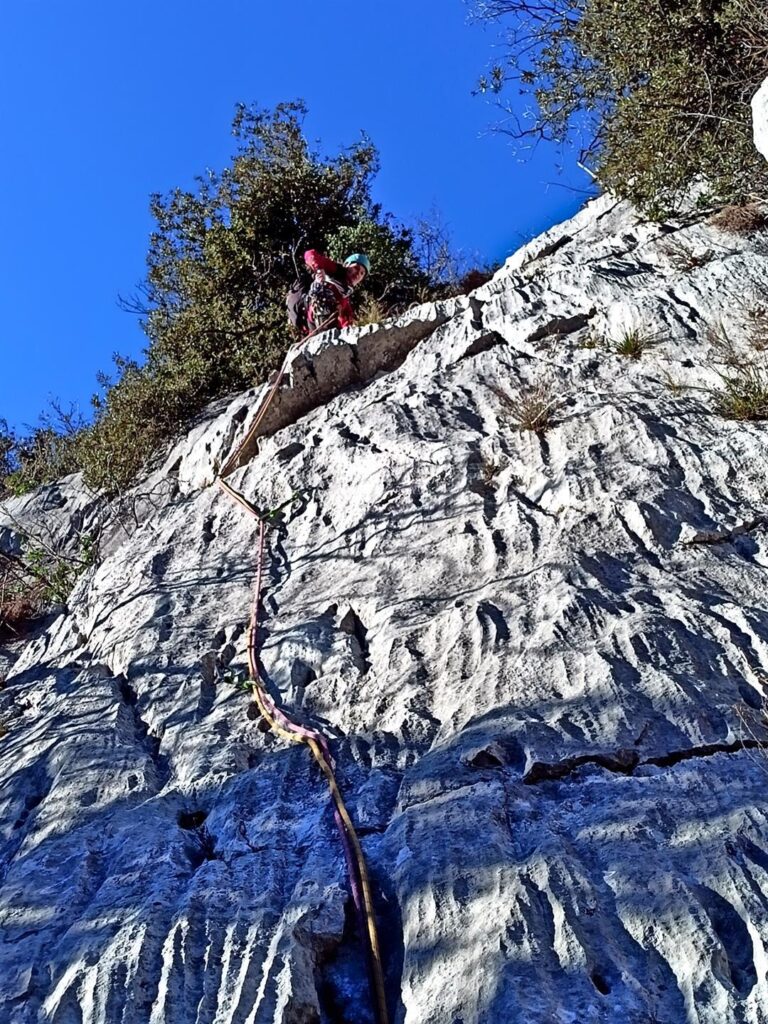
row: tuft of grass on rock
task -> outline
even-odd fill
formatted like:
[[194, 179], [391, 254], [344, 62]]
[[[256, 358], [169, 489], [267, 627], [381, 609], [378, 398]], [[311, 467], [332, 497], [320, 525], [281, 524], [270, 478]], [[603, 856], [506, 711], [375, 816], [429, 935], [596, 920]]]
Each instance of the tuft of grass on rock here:
[[385, 305], [383, 301], [370, 294], [365, 296], [356, 314], [355, 322], [357, 326], [366, 326], [372, 324], [379, 324], [393, 314], [391, 310]]
[[666, 389], [673, 395], [678, 396], [683, 393], [685, 389], [685, 385], [681, 382], [673, 377], [669, 371], [664, 371], [661, 376], [661, 382]]
[[747, 339], [752, 348], [757, 352], [768, 352], [768, 307], [761, 303], [755, 303], [745, 309], [744, 316]]
[[541, 435], [554, 425], [556, 413], [563, 403], [563, 398], [552, 382], [541, 380], [535, 384], [521, 390], [518, 395], [511, 395], [499, 387], [491, 386], [492, 390], [500, 400], [505, 411], [520, 431], [528, 431]]
[[660, 336], [643, 330], [639, 328], [628, 328], [619, 338], [610, 345], [610, 350], [615, 354], [631, 359], [638, 360], [650, 347], [658, 342]]
[[734, 365], [723, 371], [717, 371], [721, 381], [720, 387], [713, 389], [717, 412], [726, 418], [742, 421], [768, 420], [768, 367], [752, 361]]
[[730, 205], [726, 206], [711, 217], [709, 223], [718, 229], [726, 233], [742, 236], [749, 236], [764, 230], [768, 224], [768, 217], [763, 207], [755, 202], [742, 205]]
[[707, 328], [706, 337], [711, 347], [709, 364], [721, 381], [719, 386], [703, 388], [714, 397], [716, 411], [726, 418], [743, 421], [768, 419], [768, 350], [762, 347], [764, 336], [762, 332], [768, 327], [765, 311], [757, 307], [752, 307], [744, 314], [744, 335], [749, 347], [745, 350], [737, 345], [721, 319]]
[[495, 486], [495, 479], [504, 466], [503, 462], [484, 455], [481, 461], [481, 477], [484, 483], [487, 487], [491, 487]]
[[584, 350], [596, 350], [604, 346], [599, 336], [593, 333], [589, 333], [577, 343], [577, 348]]
[[742, 308], [743, 329], [741, 333], [746, 344], [737, 345], [722, 320], [709, 325], [705, 337], [711, 347], [702, 364], [719, 378], [720, 383], [715, 385], [680, 385], [673, 387], [670, 380], [663, 382], [673, 391], [691, 390], [704, 392], [714, 399], [715, 411], [725, 418], [740, 421], [768, 420], [768, 310], [759, 305]]

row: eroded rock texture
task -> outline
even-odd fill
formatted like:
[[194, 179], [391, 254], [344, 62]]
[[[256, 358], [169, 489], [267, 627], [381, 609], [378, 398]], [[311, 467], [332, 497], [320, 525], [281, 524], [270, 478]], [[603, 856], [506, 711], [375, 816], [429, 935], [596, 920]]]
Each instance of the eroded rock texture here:
[[[376, 372], [376, 330], [365, 332], [365, 361], [356, 356], [356, 331], [313, 341], [280, 394], [284, 410], [300, 386], [296, 417], [279, 421], [231, 482], [264, 509], [297, 497], [270, 534], [263, 662], [272, 696], [331, 737], [340, 779], [367, 854], [379, 910], [392, 1019], [403, 1024], [761, 1023], [768, 1020], [768, 769], [764, 705], [768, 660], [767, 427], [723, 419], [707, 389], [719, 386], [709, 329], [721, 322], [736, 345], [747, 346], [744, 324], [766, 293], [768, 266], [764, 239], [735, 240], [701, 224], [650, 225], [608, 196], [523, 249], [471, 299], [410, 313], [408, 337], [381, 333], [386, 370]], [[305, 752], [262, 730], [247, 697], [228, 681], [245, 667], [245, 627], [254, 562], [255, 524], [208, 481], [253, 418], [253, 394], [219, 403], [138, 488], [129, 514], [89, 509], [107, 521], [104, 562], [81, 578], [67, 609], [13, 664], [2, 692], [0, 848], [0, 1021], [16, 1024], [252, 1024], [372, 1021], [343, 862], [323, 780]], [[508, 401], [542, 381], [555, 407], [552, 427], [541, 436], [520, 430]], [[613, 351], [634, 328], [647, 344], [637, 360]], [[32, 520], [43, 513], [44, 492], [15, 509]], [[58, 489], [85, 501], [71, 479]], [[313, 378], [324, 390], [305, 403]]]

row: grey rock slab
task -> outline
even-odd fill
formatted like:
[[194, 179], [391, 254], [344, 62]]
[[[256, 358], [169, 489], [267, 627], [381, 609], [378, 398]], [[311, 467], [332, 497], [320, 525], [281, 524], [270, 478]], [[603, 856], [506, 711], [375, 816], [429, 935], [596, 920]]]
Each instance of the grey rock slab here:
[[[522, 250], [470, 298], [413, 311], [404, 321], [318, 337], [292, 364], [273, 418], [230, 482], [260, 509], [285, 508], [268, 528], [258, 658], [272, 699], [329, 736], [341, 789], [360, 828], [380, 924], [389, 1002], [394, 1024], [650, 1023], [761, 1024], [768, 1018], [768, 853], [765, 696], [768, 673], [767, 424], [723, 420], [705, 388], [718, 386], [709, 326], [722, 320], [743, 352], [749, 349], [743, 317], [768, 284], [760, 239], [729, 241], [702, 220], [649, 225], [629, 206], [606, 195]], [[58, 618], [10, 659], [0, 696], [2, 797], [0, 808], [0, 1020], [12, 1024], [242, 1024], [373, 1021], [364, 961], [325, 782], [306, 751], [265, 729], [251, 695], [243, 690], [258, 524], [209, 481], [254, 420], [262, 388], [216, 402], [129, 495], [128, 516], [110, 525], [100, 564], [83, 575]], [[541, 436], [520, 429], [514, 404], [536, 385], [552, 397], [552, 424]], [[615, 354], [614, 343], [631, 327], [654, 332], [653, 341], [636, 361]]]

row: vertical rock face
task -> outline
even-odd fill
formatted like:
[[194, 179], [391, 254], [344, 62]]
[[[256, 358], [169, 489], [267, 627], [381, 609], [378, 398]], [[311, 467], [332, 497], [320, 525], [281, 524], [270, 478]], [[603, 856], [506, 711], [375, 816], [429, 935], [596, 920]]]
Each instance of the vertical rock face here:
[[[231, 482], [264, 510], [295, 499], [269, 531], [262, 658], [265, 682], [275, 700], [328, 735], [373, 878], [392, 1020], [404, 1024], [551, 1024], [680, 1022], [758, 1024], [768, 1019], [768, 795], [764, 702], [768, 668], [768, 427], [722, 417], [714, 393], [737, 371], [722, 363], [724, 334], [761, 378], [761, 304], [768, 280], [764, 240], [732, 239], [703, 224], [649, 225], [607, 196], [517, 253], [487, 286], [449, 308], [416, 310], [399, 326], [320, 337], [291, 369], [274, 423]], [[253, 419], [255, 394], [218, 403], [135, 490], [129, 516], [89, 505], [73, 479], [57, 487], [80, 512], [104, 520], [104, 561], [81, 578], [65, 612], [17, 657], [0, 692], [0, 772], [0, 1022], [12, 1024], [243, 1024], [372, 1021], [364, 964], [324, 781], [303, 750], [262, 729], [247, 696], [233, 684], [246, 667], [245, 628], [254, 561], [255, 523], [207, 481]], [[515, 404], [535, 387], [553, 422], [542, 435], [519, 429], [535, 412]], [[9, 510], [29, 527], [44, 517], [42, 492]], [[0, 544], [14, 544], [14, 524], [6, 518]]]
[[752, 99], [754, 137], [756, 147], [763, 156], [768, 160], [768, 78]]

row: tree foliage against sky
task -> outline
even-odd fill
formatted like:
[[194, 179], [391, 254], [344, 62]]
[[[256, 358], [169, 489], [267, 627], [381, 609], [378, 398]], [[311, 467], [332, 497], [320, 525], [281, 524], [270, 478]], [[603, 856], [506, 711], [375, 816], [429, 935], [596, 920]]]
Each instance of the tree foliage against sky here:
[[[479, 19], [500, 24], [505, 30], [505, 56], [480, 80], [480, 90], [497, 94], [508, 116], [500, 127], [520, 140], [576, 140], [582, 148], [582, 157], [606, 187], [660, 216], [676, 209], [693, 181], [706, 182], [706, 202], [738, 201], [767, 193], [768, 173], [752, 142], [750, 99], [768, 73], [768, 5], [759, 0], [473, 0]], [[509, 99], [514, 88], [530, 95], [534, 104], [522, 119]]]
[[139, 316], [148, 339], [145, 363], [115, 356], [115, 379], [101, 375], [102, 394], [94, 398], [95, 422], [80, 433], [77, 450], [89, 484], [114, 490], [124, 487], [139, 470], [146, 456], [217, 396], [255, 383], [276, 366], [292, 339], [285, 312], [285, 293], [302, 265], [303, 251], [314, 246], [341, 257], [356, 249], [370, 252], [374, 270], [360, 292], [404, 302], [429, 280], [414, 254], [412, 233], [387, 215], [372, 200], [371, 185], [378, 168], [378, 153], [366, 137], [332, 157], [320, 155], [305, 137], [303, 126], [306, 108], [296, 101], [267, 111], [239, 105], [232, 128], [238, 146], [229, 166], [220, 173], [210, 171], [196, 179], [196, 188], [151, 196], [151, 210], [157, 226], [150, 238], [146, 279], [137, 295], [123, 302], [124, 307]]

